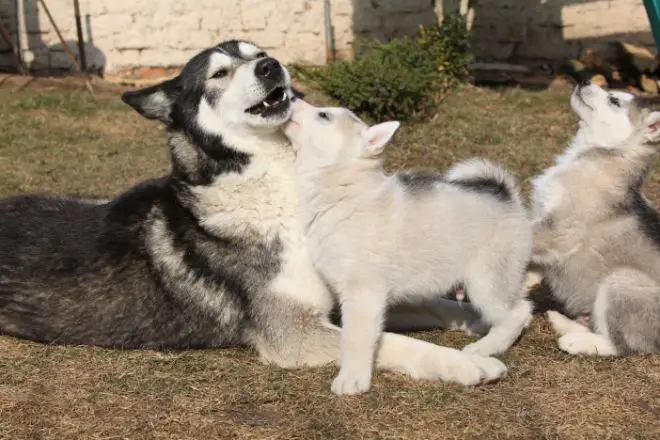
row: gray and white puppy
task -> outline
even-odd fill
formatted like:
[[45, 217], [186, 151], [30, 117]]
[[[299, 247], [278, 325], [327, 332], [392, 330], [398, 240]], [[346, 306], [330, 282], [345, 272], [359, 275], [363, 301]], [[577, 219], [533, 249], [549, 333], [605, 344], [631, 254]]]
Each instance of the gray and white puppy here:
[[312, 258], [316, 268], [340, 298], [343, 324], [341, 370], [331, 386], [336, 394], [356, 394], [370, 388], [374, 358], [379, 343], [384, 315], [388, 304], [440, 296], [458, 285], [464, 285], [472, 303], [493, 327], [485, 337], [460, 352], [446, 348], [446, 361], [458, 371], [473, 363], [494, 362], [488, 356], [506, 351], [531, 321], [531, 304], [526, 300], [523, 284], [531, 247], [531, 228], [514, 179], [500, 167], [484, 161], [469, 161], [453, 167], [445, 176], [404, 173], [388, 176], [383, 173], [379, 156], [399, 126], [399, 122], [389, 122], [369, 127], [348, 110], [337, 108], [318, 109], [298, 99], [293, 105], [293, 117], [284, 130], [297, 152], [296, 167], [298, 174], [303, 221]]
[[559, 337], [558, 346], [569, 353], [607, 356], [638, 352], [660, 352], [660, 215], [641, 193], [641, 187], [657, 157], [660, 138], [660, 112], [652, 111], [649, 101], [624, 92], [608, 92], [593, 84], [585, 83], [575, 88], [570, 104], [580, 119], [578, 132], [566, 151], [556, 159], [556, 163], [533, 181], [532, 205], [534, 228], [533, 260], [544, 269], [546, 279], [556, 298], [564, 304], [567, 312], [575, 321], [552, 310], [547, 316]]

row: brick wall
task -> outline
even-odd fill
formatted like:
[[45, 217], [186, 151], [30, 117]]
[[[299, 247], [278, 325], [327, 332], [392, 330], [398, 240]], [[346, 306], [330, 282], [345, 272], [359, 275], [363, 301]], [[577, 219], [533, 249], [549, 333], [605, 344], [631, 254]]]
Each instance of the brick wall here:
[[[128, 66], [179, 66], [201, 49], [228, 38], [245, 38], [257, 42], [282, 60], [322, 64], [325, 59], [323, 0], [80, 0], [89, 64], [113, 72]], [[469, 9], [465, 0], [332, 0], [332, 16], [338, 56], [350, 56], [352, 42], [356, 36], [369, 36], [384, 39], [413, 33], [419, 24], [433, 23], [445, 11], [461, 10], [467, 14], [473, 35], [473, 46], [477, 58], [483, 60], [554, 60], [577, 55], [583, 45], [602, 46], [616, 39], [652, 46], [653, 42], [642, 2], [635, 0], [471, 0]], [[70, 63], [42, 7], [34, 0], [19, 0], [20, 35], [25, 58], [35, 70], [53, 70], [70, 68]], [[70, 46], [77, 53], [73, 2], [69, 0], [45, 0]], [[15, 0], [0, 0], [0, 19], [13, 35], [16, 22]], [[6, 44], [0, 41], [0, 68], [12, 64]]]

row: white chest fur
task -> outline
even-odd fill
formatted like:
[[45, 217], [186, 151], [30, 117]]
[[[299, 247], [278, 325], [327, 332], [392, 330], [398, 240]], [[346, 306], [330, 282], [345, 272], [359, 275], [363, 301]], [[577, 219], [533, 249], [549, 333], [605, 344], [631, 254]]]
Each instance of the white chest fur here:
[[542, 174], [532, 181], [532, 220], [536, 222], [547, 218], [561, 203], [564, 193], [564, 188], [561, 182], [560, 176], [562, 172], [562, 165], [556, 165], [548, 169]]
[[532, 193], [531, 195], [532, 221], [537, 222], [546, 218], [561, 205], [566, 196], [566, 189], [563, 184], [563, 177], [577, 166], [579, 166], [578, 161], [579, 154], [582, 149], [578, 136], [564, 154], [558, 157], [555, 162], [555, 165], [547, 169], [532, 181]]
[[249, 233], [256, 233], [265, 238], [271, 238], [295, 227], [298, 201], [295, 183], [293, 179], [293, 153], [283, 149], [272, 153], [255, 155], [246, 169], [241, 173], [231, 173], [220, 176], [209, 186], [193, 188], [193, 193], [197, 199], [197, 213], [203, 226], [209, 230], [239, 235]]
[[194, 188], [193, 192], [198, 199], [198, 214], [201, 224], [208, 230], [223, 234], [256, 236], [262, 240], [278, 239], [282, 246], [281, 260], [282, 268], [271, 284], [272, 293], [309, 307], [322, 313], [328, 313], [333, 305], [333, 298], [313, 267], [309, 255], [301, 221], [298, 189], [295, 181], [294, 166], [295, 157], [289, 146], [270, 146], [270, 152], [253, 156], [248, 168], [241, 174], [235, 173], [222, 176], [210, 186]]

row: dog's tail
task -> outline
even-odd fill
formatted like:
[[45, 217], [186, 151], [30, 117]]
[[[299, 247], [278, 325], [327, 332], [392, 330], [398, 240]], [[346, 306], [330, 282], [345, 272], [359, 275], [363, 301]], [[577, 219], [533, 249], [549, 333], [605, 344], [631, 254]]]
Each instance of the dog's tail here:
[[473, 159], [456, 164], [448, 170], [445, 176], [447, 180], [451, 183], [457, 184], [473, 190], [490, 194], [503, 201], [512, 202], [518, 206], [523, 206], [519, 187], [515, 178], [501, 166], [492, 162], [482, 159]]

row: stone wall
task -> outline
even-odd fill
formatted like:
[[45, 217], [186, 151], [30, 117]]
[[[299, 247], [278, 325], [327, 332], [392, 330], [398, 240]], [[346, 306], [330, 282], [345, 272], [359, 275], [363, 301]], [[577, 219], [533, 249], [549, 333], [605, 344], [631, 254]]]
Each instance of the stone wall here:
[[[201, 49], [228, 38], [243, 38], [255, 41], [285, 62], [294, 61], [321, 64], [325, 61], [325, 44], [323, 0], [80, 0], [88, 62], [93, 67], [111, 72], [130, 66], [179, 66]], [[615, 39], [651, 46], [653, 42], [644, 8], [640, 0], [469, 0], [448, 0], [332, 0], [332, 18], [338, 56], [350, 57], [353, 38], [365, 36], [386, 39], [416, 32], [417, 25], [435, 22], [444, 11], [461, 11], [467, 14], [473, 35], [473, 46], [479, 60], [552, 60], [576, 56], [583, 45], [599, 46]], [[70, 68], [71, 64], [41, 5], [35, 0], [0, 0], [0, 19], [14, 36], [17, 21], [24, 57], [35, 70], [57, 70]], [[77, 53], [73, 2], [69, 0], [46, 0], [47, 5], [69, 45]], [[0, 40], [0, 68], [11, 66], [13, 62], [6, 44]], [[16, 19], [15, 2], [19, 5]]]

